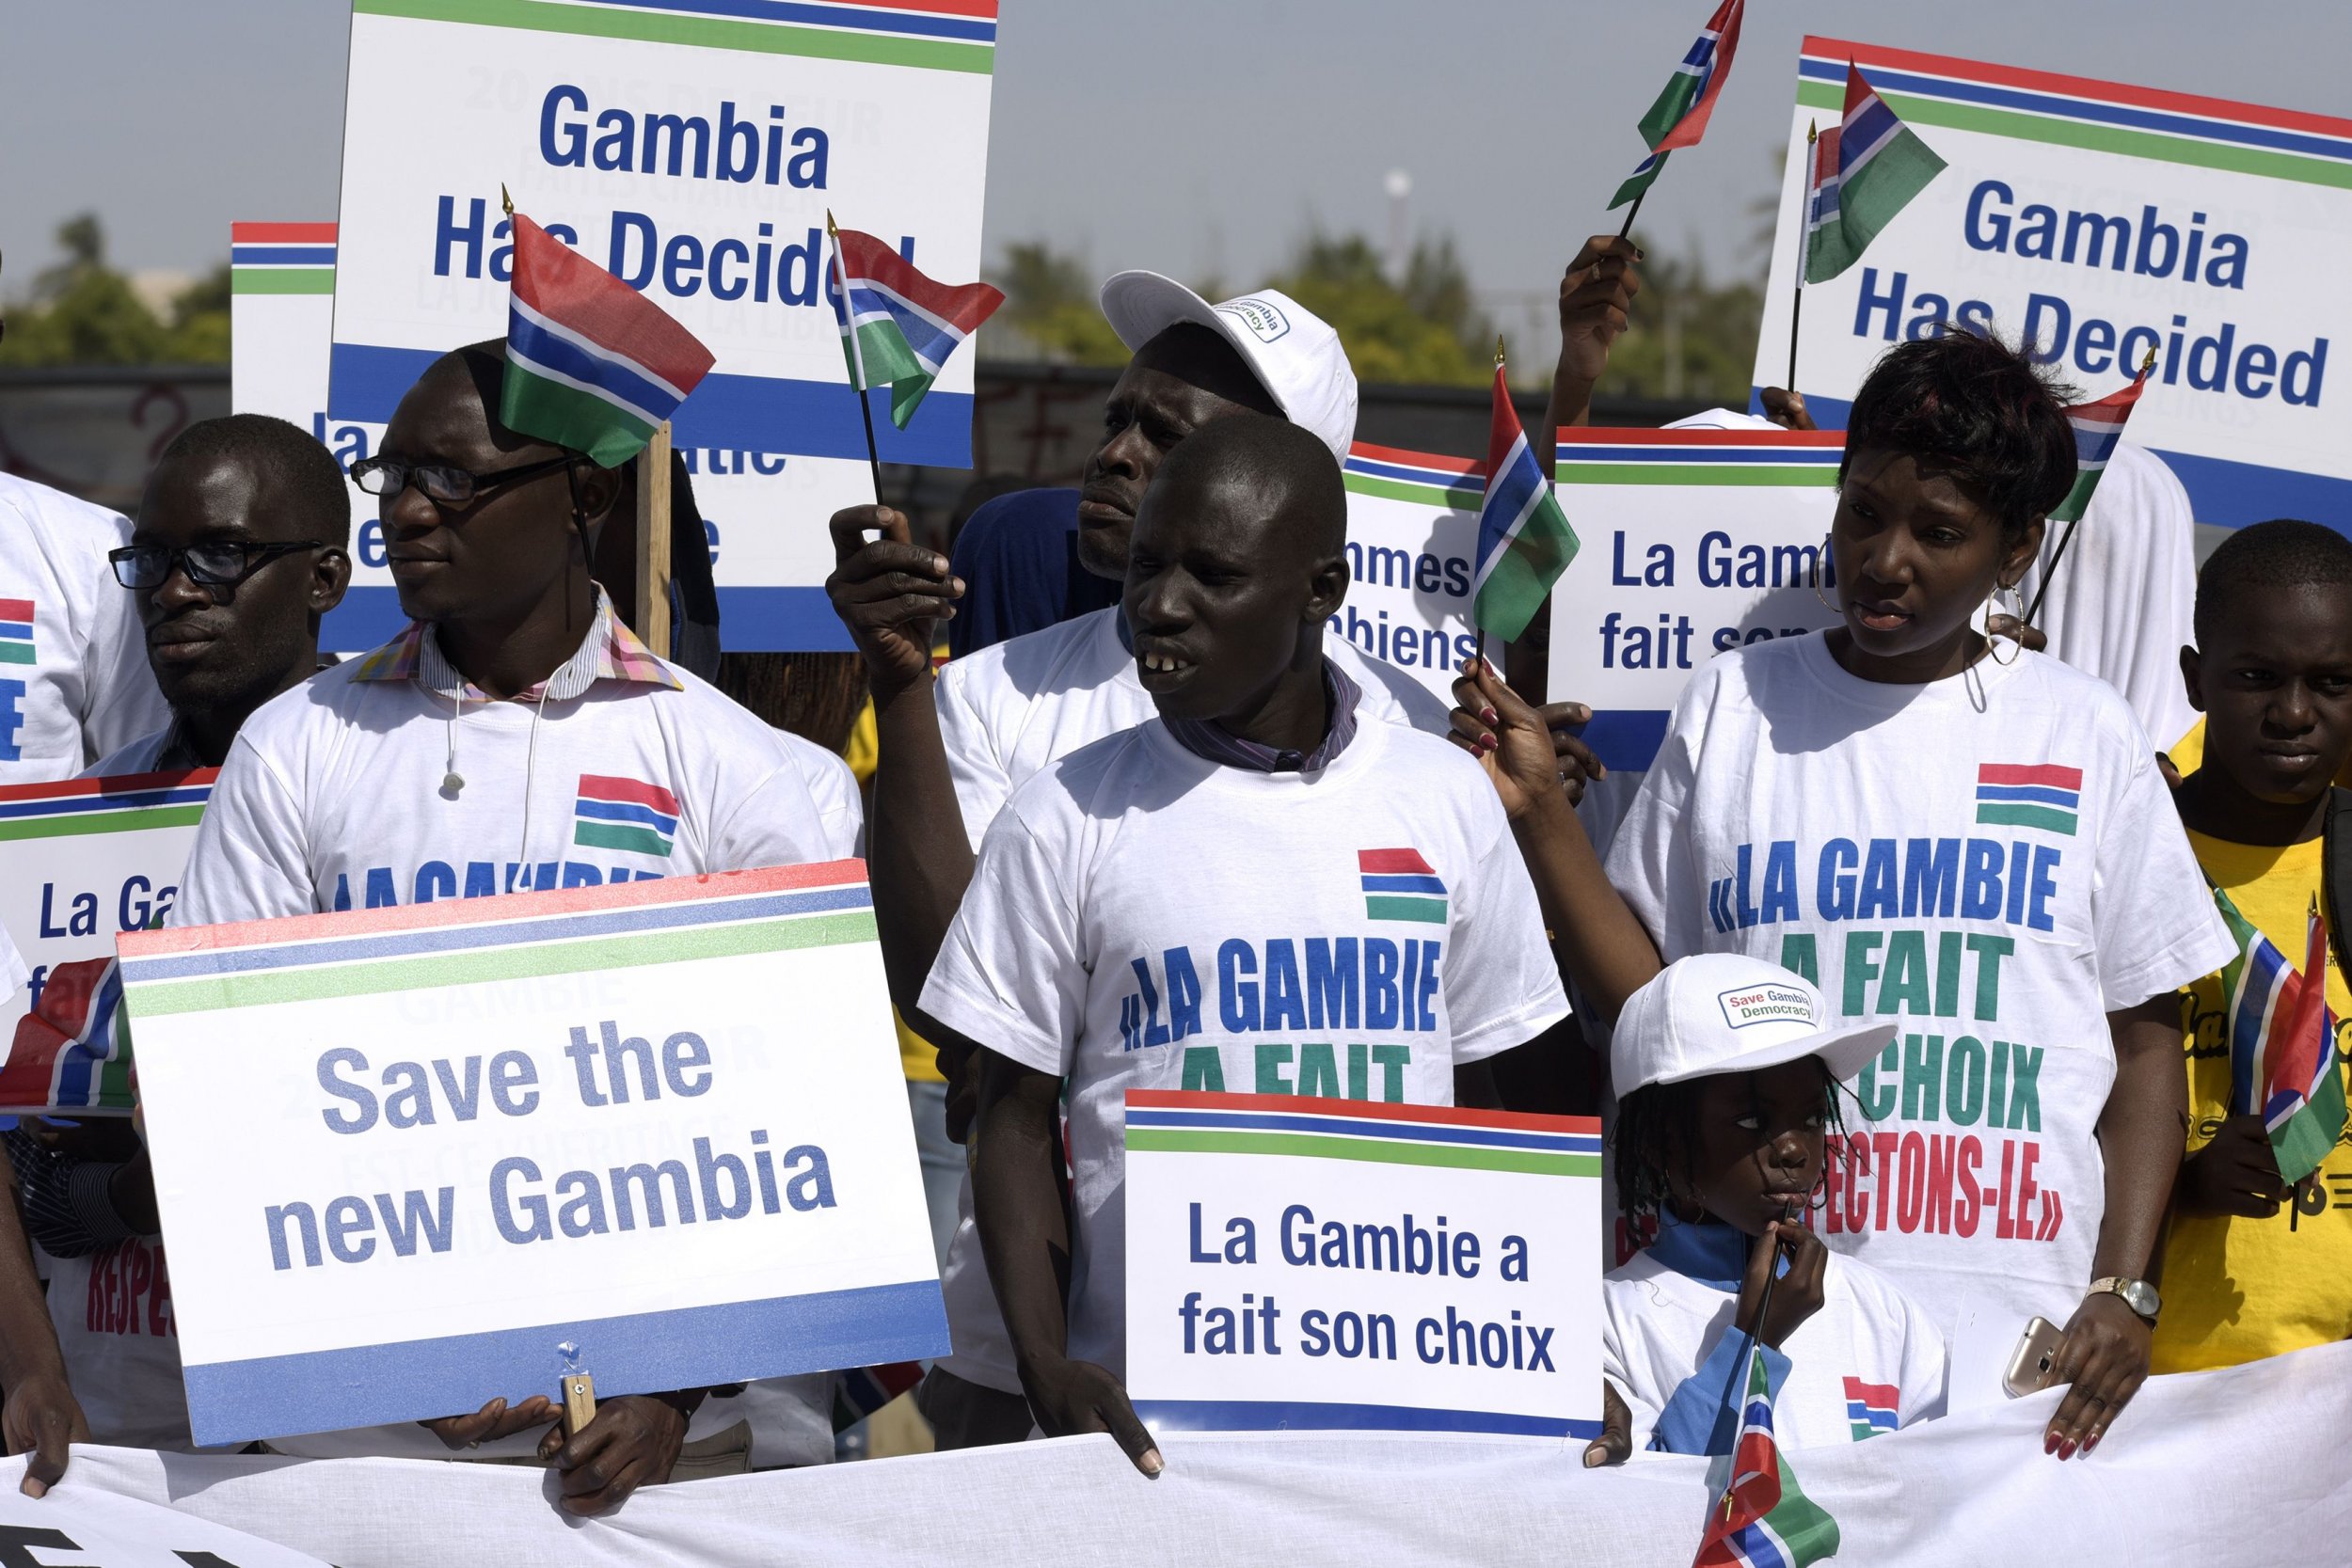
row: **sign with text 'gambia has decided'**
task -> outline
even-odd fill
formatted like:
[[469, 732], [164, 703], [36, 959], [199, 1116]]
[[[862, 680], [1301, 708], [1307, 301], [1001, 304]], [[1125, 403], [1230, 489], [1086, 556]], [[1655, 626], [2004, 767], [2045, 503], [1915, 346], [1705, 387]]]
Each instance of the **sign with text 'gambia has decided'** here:
[[1684, 685], [1706, 660], [1737, 646], [1816, 630], [1836, 623], [1834, 582], [1816, 592], [1814, 571], [1831, 571], [1821, 555], [1834, 514], [1842, 436], [1835, 432], [1581, 429], [1560, 433], [1556, 485], [1562, 505], [1584, 545], [1553, 589], [1549, 696], [1587, 703], [1595, 711], [1583, 736], [1608, 768], [1638, 771], [1651, 766]]
[[[866, 462], [679, 446], [707, 537], [727, 647], [737, 650], [847, 648], [847, 635], [821, 590], [834, 561], [826, 524], [834, 510], [872, 499]], [[231, 246], [232, 406], [238, 411], [273, 415], [310, 430], [344, 467], [373, 454], [384, 436], [384, 421], [329, 420], [326, 412], [334, 322], [337, 231], [335, 223], [233, 223]], [[347, 654], [367, 651], [389, 640], [405, 626], [387, 562], [378, 499], [351, 486], [353, 581], [342, 604], [325, 622], [326, 645]]]
[[[512, 247], [500, 188], [550, 232], [658, 303], [713, 351], [717, 367], [676, 413], [680, 446], [863, 459], [866, 443], [826, 290], [825, 214], [892, 240], [930, 277], [964, 280], [979, 276], [996, 0], [354, 0], [345, 119], [330, 416], [380, 423], [432, 355], [505, 332]], [[884, 461], [968, 467], [974, 355], [957, 355], [908, 431], [890, 424], [884, 389], [873, 423]]]
[[1223, 1431], [1355, 1429], [1514, 1434], [1555, 1438], [1598, 1434], [1600, 1135], [1597, 1120], [1293, 1097], [1131, 1091], [1125, 1097], [1128, 1386], [1144, 1421], [1161, 1429]]
[[845, 863], [129, 935], [120, 943], [123, 988], [133, 1019], [193, 1431], [203, 1445], [432, 1417], [553, 1391], [566, 1370], [588, 1371], [602, 1394], [689, 1387], [944, 1354], [948, 1341], [862, 864]]
[[59, 1027], [48, 1028], [21, 1015], [39, 1005], [61, 964], [88, 968], [113, 956], [117, 934], [158, 925], [167, 916], [215, 776], [209, 770], [0, 786], [0, 920], [30, 973], [30, 984], [0, 1017], [0, 1113], [130, 1114], [129, 1053], [114, 1026], [113, 991], [90, 975], [76, 983], [72, 1006], [43, 1009]]
[[1804, 40], [1755, 378], [1758, 388], [1787, 379], [1789, 316], [1802, 245], [1806, 126], [1837, 122], [1850, 60], [1947, 166], [1884, 230], [1848, 272], [1804, 290], [1798, 381], [1817, 420], [1839, 425], [1871, 362], [1891, 343], [1951, 320], [2032, 340], [2055, 371], [2092, 398], [2118, 390], [2153, 349], [2157, 366], [2131, 421], [2130, 439], [2159, 451], [2189, 491], [2199, 521], [2233, 527], [2280, 515], [2340, 520], [2352, 513], [2352, 386], [2338, 345], [2352, 332], [2352, 296], [2341, 285], [2343, 260], [2352, 243], [2352, 120], [1808, 36]]

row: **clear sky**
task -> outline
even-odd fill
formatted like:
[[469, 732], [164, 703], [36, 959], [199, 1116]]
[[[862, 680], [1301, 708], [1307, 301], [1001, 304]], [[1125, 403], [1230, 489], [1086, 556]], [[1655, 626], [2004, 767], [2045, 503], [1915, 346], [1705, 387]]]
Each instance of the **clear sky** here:
[[[1481, 290], [1549, 291], [1579, 239], [1612, 223], [1600, 207], [1641, 152], [1634, 126], [1710, 8], [1705, 0], [1003, 0], [986, 222], [992, 257], [1006, 241], [1043, 237], [1104, 270], [1135, 264], [1243, 285], [1281, 261], [1311, 226], [1387, 234], [1386, 172], [1409, 170], [1413, 226], [1454, 235]], [[339, 0], [72, 0], [68, 5], [9, 6], [0, 19], [0, 293], [16, 293], [52, 255], [51, 234], [63, 216], [95, 207], [122, 267], [199, 270], [224, 259], [230, 220], [334, 216], [348, 11]], [[2352, 16], [2340, 0], [1753, 0], [1732, 80], [1704, 147], [1677, 157], [1644, 209], [1645, 233], [1701, 255], [1719, 271], [1760, 266], [1752, 203], [1769, 195], [1805, 31], [2352, 117]]]

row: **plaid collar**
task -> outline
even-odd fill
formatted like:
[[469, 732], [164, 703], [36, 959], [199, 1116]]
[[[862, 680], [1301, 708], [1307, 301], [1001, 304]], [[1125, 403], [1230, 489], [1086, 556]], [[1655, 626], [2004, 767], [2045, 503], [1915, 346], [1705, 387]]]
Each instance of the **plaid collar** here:
[[[568, 700], [582, 695], [598, 680], [611, 680], [682, 689], [682, 682], [618, 619], [603, 588], [597, 586], [596, 618], [577, 651], [544, 681], [513, 695], [512, 701]], [[454, 693], [462, 700], [485, 702], [493, 700], [463, 677], [444, 656], [430, 624], [413, 620], [398, 637], [359, 660], [352, 677], [355, 682], [389, 682], [415, 680], [437, 692]]]

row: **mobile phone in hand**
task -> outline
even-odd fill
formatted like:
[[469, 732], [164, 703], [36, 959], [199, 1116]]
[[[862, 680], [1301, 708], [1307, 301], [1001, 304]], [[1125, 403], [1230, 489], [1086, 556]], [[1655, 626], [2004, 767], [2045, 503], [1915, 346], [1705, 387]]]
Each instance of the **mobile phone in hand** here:
[[2048, 1386], [2056, 1358], [2066, 1336], [2063, 1330], [2038, 1315], [2029, 1321], [2001, 1379], [2003, 1387], [2010, 1398], [2024, 1397]]

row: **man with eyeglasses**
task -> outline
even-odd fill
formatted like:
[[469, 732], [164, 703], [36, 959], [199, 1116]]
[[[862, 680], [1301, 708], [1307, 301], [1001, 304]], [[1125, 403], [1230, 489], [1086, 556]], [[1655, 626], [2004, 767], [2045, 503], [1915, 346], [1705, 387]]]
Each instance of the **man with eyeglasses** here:
[[[392, 642], [261, 707], [232, 744], [194, 846], [172, 922], [195, 925], [826, 861], [851, 856], [861, 823], [854, 796], [820, 804], [807, 782], [816, 764], [840, 766], [653, 653], [631, 634], [589, 572], [595, 542], [624, 491], [618, 474], [498, 422], [504, 344], [493, 341], [442, 356], [403, 397], [374, 457], [353, 466], [353, 478], [378, 498], [389, 567], [410, 626]], [[601, 1401], [595, 1421], [566, 1442], [545, 1397], [437, 1421], [279, 1440], [273, 1447], [301, 1456], [537, 1457], [553, 1460], [567, 1512], [604, 1513], [644, 1482], [746, 1467], [756, 1418], [762, 1465], [818, 1462], [832, 1455], [829, 1378], [764, 1385], [757, 1418], [740, 1414], [745, 1402], [691, 1392]]]
[[[282, 420], [246, 413], [193, 424], [168, 446], [148, 483], [130, 544], [108, 552], [122, 601], [144, 626], [148, 658], [171, 714], [169, 723], [104, 757], [87, 771], [97, 777], [220, 766], [246, 716], [317, 671], [320, 621], [341, 599], [349, 578], [347, 489], [334, 458], [308, 433]], [[23, 1356], [58, 1356], [56, 1373], [8, 1378], [8, 1425], [41, 1449], [41, 1479], [55, 1479], [68, 1436], [119, 1446], [186, 1449], [191, 1444], [152, 1185], [144, 1149], [125, 1123], [94, 1122], [76, 1128], [24, 1124], [5, 1134], [26, 1230], [53, 1259], [46, 1314], [24, 1311], [38, 1291], [24, 1252], [0, 1248], [0, 1336]], [[130, 1284], [131, 1311], [89, 1313], [93, 1281]]]

